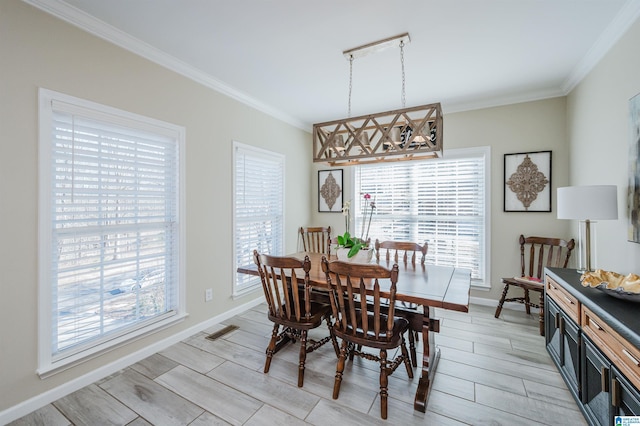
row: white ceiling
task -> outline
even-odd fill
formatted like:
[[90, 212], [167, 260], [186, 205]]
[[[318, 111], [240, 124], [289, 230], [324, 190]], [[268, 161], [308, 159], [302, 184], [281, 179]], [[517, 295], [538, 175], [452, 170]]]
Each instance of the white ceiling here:
[[[312, 123], [347, 117], [349, 64], [342, 51], [407, 32], [412, 40], [404, 49], [406, 80], [406, 107], [441, 101], [444, 113], [564, 95], [575, 86], [637, 18], [640, 12], [640, 0], [375, 0], [23, 0], [69, 22], [308, 131]], [[391, 48], [353, 61], [352, 116], [402, 108], [400, 48]]]

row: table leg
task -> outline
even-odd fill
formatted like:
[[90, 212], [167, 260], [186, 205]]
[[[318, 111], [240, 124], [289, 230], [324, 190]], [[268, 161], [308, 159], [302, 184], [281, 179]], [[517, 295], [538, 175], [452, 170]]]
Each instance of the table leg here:
[[432, 308], [424, 305], [423, 323], [422, 327], [423, 347], [423, 355], [422, 370], [414, 402], [414, 409], [422, 412], [426, 412], [427, 403], [430, 390], [433, 383], [435, 372], [440, 355], [440, 350], [435, 346], [434, 337], [434, 333], [439, 331], [439, 322], [432, 318]]

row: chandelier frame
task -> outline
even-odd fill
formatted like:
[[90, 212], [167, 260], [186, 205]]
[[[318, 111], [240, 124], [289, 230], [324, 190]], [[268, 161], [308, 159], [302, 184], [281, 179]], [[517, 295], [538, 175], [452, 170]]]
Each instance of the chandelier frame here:
[[443, 118], [440, 102], [421, 106], [407, 108], [314, 124], [313, 129], [313, 162], [327, 162], [330, 166], [362, 164], [395, 161], [402, 161], [441, 157], [443, 149]]

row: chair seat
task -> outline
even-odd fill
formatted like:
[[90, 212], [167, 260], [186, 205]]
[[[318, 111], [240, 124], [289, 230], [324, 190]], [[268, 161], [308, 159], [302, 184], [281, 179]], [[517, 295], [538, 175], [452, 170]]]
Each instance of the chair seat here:
[[526, 289], [536, 291], [544, 291], [544, 283], [529, 282], [519, 281], [512, 277], [501, 278], [502, 283], [517, 286]]
[[[525, 304], [525, 309], [528, 315], [530, 312], [530, 307], [541, 309], [544, 295], [544, 284], [532, 282], [530, 283], [516, 280], [516, 279], [510, 277], [508, 278], [502, 278], [501, 281], [505, 284], [503, 292], [504, 294], [501, 300], [501, 303], [510, 302], [516, 302]], [[506, 294], [510, 286], [516, 286], [522, 288], [524, 292], [523, 296], [510, 297], [506, 297]], [[535, 291], [540, 293], [540, 303], [531, 302], [529, 291]], [[543, 329], [539, 332], [543, 335]], [[496, 318], [500, 315], [497, 312]]]
[[[400, 345], [402, 334], [408, 329], [409, 323], [405, 318], [397, 317], [394, 318], [393, 326], [390, 338], [388, 340], [386, 331], [381, 331], [377, 338], [375, 336], [373, 332], [374, 315], [367, 315], [369, 331], [366, 336], [360, 325], [362, 323], [358, 317], [358, 326], [355, 330], [352, 326], [348, 325], [345, 331], [342, 329], [340, 324], [335, 324], [334, 329], [336, 336], [353, 342], [359, 344], [359, 340], [366, 342], [366, 346], [372, 347], [378, 349], [388, 349], [397, 347]], [[380, 317], [383, 323], [386, 323], [388, 316], [383, 314]]]
[[[302, 330], [307, 330], [318, 327], [321, 324], [324, 317], [331, 312], [331, 306], [329, 305], [313, 302], [311, 302], [311, 306], [310, 317], [308, 318], [302, 315], [299, 321], [293, 316], [289, 319], [274, 315], [268, 312], [268, 318], [273, 322], [287, 327], [291, 327]], [[282, 306], [281, 309], [285, 309]]]

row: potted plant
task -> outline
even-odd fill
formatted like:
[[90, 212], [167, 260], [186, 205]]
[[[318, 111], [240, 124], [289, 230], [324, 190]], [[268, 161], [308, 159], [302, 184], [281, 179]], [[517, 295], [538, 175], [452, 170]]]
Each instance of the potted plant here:
[[[368, 236], [373, 212], [376, 206], [374, 200], [371, 200], [370, 194], [365, 193], [363, 197], [364, 203], [363, 215], [365, 219], [362, 224], [362, 232], [359, 238], [351, 235], [349, 231], [350, 217], [350, 202], [346, 202], [342, 210], [345, 217], [345, 233], [337, 237], [338, 241], [338, 248], [336, 251], [337, 257], [341, 260], [354, 260], [368, 262], [372, 259], [373, 250], [369, 246], [369, 240]], [[366, 251], [364, 255], [357, 256], [361, 250]], [[346, 258], [343, 256], [346, 251]]]

